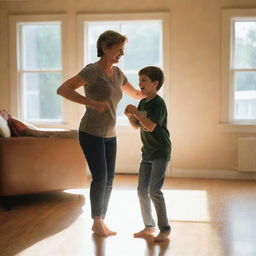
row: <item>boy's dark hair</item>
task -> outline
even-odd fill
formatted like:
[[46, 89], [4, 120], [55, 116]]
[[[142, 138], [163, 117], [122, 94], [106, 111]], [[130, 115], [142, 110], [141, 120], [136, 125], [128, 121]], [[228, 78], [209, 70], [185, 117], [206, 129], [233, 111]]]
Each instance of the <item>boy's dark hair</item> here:
[[108, 48], [112, 47], [113, 45], [121, 43], [125, 43], [127, 40], [126, 36], [122, 35], [119, 33], [115, 31], [110, 30], [106, 30], [108, 31], [103, 32], [99, 37], [97, 41], [97, 55], [98, 57], [102, 57], [104, 55], [103, 48], [101, 47], [105, 46]]
[[162, 70], [158, 67], [154, 66], [147, 66], [139, 71], [139, 75], [144, 75], [148, 76], [151, 80], [152, 82], [157, 81], [158, 81], [157, 90], [158, 91], [162, 86], [164, 82], [164, 74]]

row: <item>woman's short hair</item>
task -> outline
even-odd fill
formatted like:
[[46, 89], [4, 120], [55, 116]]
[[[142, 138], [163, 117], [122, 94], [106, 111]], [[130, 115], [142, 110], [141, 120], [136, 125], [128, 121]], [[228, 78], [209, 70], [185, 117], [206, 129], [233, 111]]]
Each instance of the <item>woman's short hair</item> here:
[[151, 80], [152, 82], [157, 81], [158, 81], [157, 90], [158, 91], [162, 86], [164, 82], [164, 74], [162, 70], [158, 67], [154, 66], [147, 66], [139, 71], [139, 75], [144, 75], [148, 76]]
[[108, 31], [103, 32], [99, 37], [97, 41], [97, 55], [98, 57], [102, 57], [104, 54], [103, 50], [103, 46], [108, 47], [106, 48], [111, 48], [112, 46], [117, 44], [124, 43], [127, 41], [127, 37], [124, 36], [117, 32], [110, 30], [106, 30]]

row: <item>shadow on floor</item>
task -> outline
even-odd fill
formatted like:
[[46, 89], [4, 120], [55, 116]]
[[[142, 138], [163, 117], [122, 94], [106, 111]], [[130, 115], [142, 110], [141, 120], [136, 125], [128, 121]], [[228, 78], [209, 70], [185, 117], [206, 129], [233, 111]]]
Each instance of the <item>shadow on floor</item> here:
[[80, 195], [69, 194], [62, 192], [52, 192], [48, 193], [36, 194], [30, 195], [14, 196], [10, 198], [12, 206], [11, 211], [0, 210], [0, 256], [13, 256], [36, 243], [61, 231], [70, 226], [82, 213], [82, 207], [84, 204], [84, 197]]

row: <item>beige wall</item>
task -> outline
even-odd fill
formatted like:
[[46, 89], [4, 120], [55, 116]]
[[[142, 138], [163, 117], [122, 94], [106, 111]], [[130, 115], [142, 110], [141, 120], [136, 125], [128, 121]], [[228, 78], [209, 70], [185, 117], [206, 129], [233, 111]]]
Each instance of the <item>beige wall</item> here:
[[[8, 14], [30, 14], [67, 13], [70, 18], [74, 17], [76, 13], [101, 13], [169, 11], [170, 15], [170, 71], [170, 84], [164, 85], [170, 87], [168, 96], [169, 124], [173, 144], [172, 169], [229, 170], [235, 170], [237, 166], [238, 136], [247, 135], [256, 135], [247, 133], [229, 132], [219, 124], [220, 116], [220, 78], [221, 8], [256, 8], [256, 0], [162, 0], [158, 1], [152, 0], [131, 0], [127, 1], [117, 0], [104, 1], [100, 0], [47, 0], [30, 0], [32, 1], [8, 2], [0, 2], [0, 107], [10, 110], [9, 91], [8, 54]], [[119, 128], [118, 133], [118, 141], [119, 145], [118, 154], [118, 167], [127, 172], [136, 170], [140, 156], [140, 145], [138, 132]]]

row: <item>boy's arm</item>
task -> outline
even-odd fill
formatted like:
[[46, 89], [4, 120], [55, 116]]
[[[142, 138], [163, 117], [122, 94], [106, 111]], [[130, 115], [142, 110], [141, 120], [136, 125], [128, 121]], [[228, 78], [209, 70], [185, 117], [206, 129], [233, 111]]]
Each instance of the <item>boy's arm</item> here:
[[128, 119], [132, 127], [136, 129], [140, 128], [139, 121], [135, 118], [132, 116], [128, 116]]
[[157, 125], [156, 123], [152, 121], [148, 118], [143, 115], [143, 113], [137, 110], [134, 114], [134, 116], [140, 123], [143, 127], [145, 129], [149, 132], [153, 132], [155, 128]]
[[[142, 112], [138, 111], [138, 109], [133, 105], [128, 105], [126, 108], [125, 112], [129, 114], [136, 120], [138, 120], [141, 126], [148, 131], [151, 132], [154, 130], [157, 125], [158, 124], [152, 121], [148, 118], [144, 116]], [[129, 119], [130, 121], [130, 118]]]

